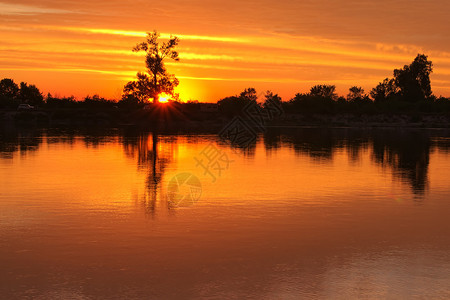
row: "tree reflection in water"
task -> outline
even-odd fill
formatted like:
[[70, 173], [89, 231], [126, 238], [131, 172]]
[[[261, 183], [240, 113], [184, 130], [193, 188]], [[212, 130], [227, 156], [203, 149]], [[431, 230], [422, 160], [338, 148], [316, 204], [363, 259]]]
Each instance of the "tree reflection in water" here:
[[419, 196], [424, 194], [428, 186], [428, 171], [431, 151], [435, 148], [446, 151], [450, 148], [448, 140], [449, 132], [445, 130], [433, 131], [417, 129], [365, 129], [300, 128], [296, 129], [270, 129], [263, 137], [266, 150], [270, 153], [284, 146], [292, 147], [299, 154], [305, 154], [316, 160], [331, 161], [336, 152], [343, 149], [347, 150], [350, 162], [357, 162], [361, 157], [362, 151], [371, 150], [371, 156], [373, 161], [384, 168], [390, 168], [394, 177], [409, 184], [415, 194]]
[[[323, 162], [332, 161], [336, 152], [346, 150], [349, 156], [350, 163], [357, 163], [361, 158], [363, 153], [369, 152], [372, 161], [383, 168], [390, 170], [395, 178], [409, 185], [414, 193], [420, 198], [427, 191], [429, 183], [428, 177], [431, 152], [437, 150], [450, 153], [450, 134], [448, 130], [394, 129], [340, 129], [308, 128], [282, 129], [270, 129], [261, 136], [267, 154], [284, 147], [292, 148], [297, 154], [307, 155], [313, 159]], [[174, 161], [176, 148], [178, 141], [177, 136], [154, 133], [106, 131], [85, 131], [53, 129], [21, 129], [0, 126], [0, 160], [11, 160], [17, 155], [23, 156], [32, 154], [37, 152], [45, 140], [46, 145], [61, 143], [73, 145], [76, 139], [82, 139], [86, 148], [97, 148], [102, 145], [119, 141], [126, 156], [136, 161], [138, 170], [146, 173], [145, 194], [138, 196], [138, 201], [144, 206], [147, 213], [154, 215], [158, 208], [168, 210], [167, 202], [163, 195], [165, 188], [161, 186], [164, 173], [169, 164]], [[254, 143], [245, 151], [239, 151], [247, 159], [253, 159], [258, 144]]]
[[146, 179], [145, 194], [139, 197], [139, 201], [144, 207], [146, 212], [154, 216], [158, 206], [165, 209], [168, 208], [167, 204], [162, 193], [164, 190], [161, 186], [163, 175], [168, 164], [174, 160], [174, 145], [176, 145], [176, 138], [169, 136], [161, 136], [156, 132], [152, 133], [146, 133], [126, 135], [122, 135], [122, 142], [124, 149], [126, 155], [131, 158], [137, 159], [138, 169], [147, 173]]
[[374, 134], [372, 141], [373, 147], [373, 160], [384, 167], [386, 166], [392, 168], [393, 175], [405, 182], [409, 183], [414, 193], [420, 195], [424, 193], [428, 185], [428, 168], [429, 166], [431, 141], [429, 137], [425, 135], [420, 131], [403, 130], [405, 131], [397, 132], [387, 131]]

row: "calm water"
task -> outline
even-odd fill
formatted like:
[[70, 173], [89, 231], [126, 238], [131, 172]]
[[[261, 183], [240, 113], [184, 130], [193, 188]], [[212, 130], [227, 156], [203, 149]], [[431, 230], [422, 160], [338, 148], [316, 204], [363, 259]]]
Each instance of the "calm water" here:
[[429, 298], [450, 298], [450, 133], [437, 130], [391, 130], [298, 129], [269, 131], [245, 151], [231, 148], [213, 135], [168, 135], [151, 133], [46, 131], [2, 131], [0, 135], [0, 299], [141, 299], [205, 298], [209, 299], [390, 298], [394, 299]]

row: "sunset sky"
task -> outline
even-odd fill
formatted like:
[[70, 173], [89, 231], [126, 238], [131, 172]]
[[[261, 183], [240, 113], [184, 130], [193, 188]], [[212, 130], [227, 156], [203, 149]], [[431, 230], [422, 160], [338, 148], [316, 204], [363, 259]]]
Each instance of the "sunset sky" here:
[[209, 0], [135, 1], [71, 1], [59, 0], [23, 1], [0, 1], [0, 78], [13, 78], [16, 82], [25, 81], [36, 85], [44, 92], [59, 96], [74, 96], [81, 98], [87, 95], [99, 94], [108, 98], [120, 98], [123, 85], [134, 78], [136, 72], [145, 70], [142, 54], [133, 53], [130, 48], [143, 40], [146, 31], [158, 30], [164, 38], [172, 34], [180, 38], [180, 62], [168, 62], [168, 70], [179, 78], [180, 84], [177, 90], [183, 100], [196, 99], [206, 102], [214, 102], [226, 96], [237, 94], [247, 87], [254, 87], [260, 92], [268, 90], [278, 93], [287, 101], [298, 92], [306, 92], [313, 84], [336, 84], [339, 93], [344, 96], [351, 85], [361, 85], [368, 91], [386, 77], [392, 76], [392, 70], [411, 62], [419, 52], [427, 54], [434, 64], [432, 87], [436, 95], [450, 96], [450, 24], [448, 17], [450, 2], [442, 0], [419, 1], [415, 0], [347, 1], [340, 0], [268, 1]]

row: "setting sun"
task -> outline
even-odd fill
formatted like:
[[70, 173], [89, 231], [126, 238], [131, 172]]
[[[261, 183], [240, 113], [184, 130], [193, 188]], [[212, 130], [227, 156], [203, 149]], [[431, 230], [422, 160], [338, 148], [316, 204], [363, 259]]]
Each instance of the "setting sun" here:
[[167, 103], [171, 97], [172, 96], [165, 93], [161, 93], [159, 96], [158, 101], [161, 103]]

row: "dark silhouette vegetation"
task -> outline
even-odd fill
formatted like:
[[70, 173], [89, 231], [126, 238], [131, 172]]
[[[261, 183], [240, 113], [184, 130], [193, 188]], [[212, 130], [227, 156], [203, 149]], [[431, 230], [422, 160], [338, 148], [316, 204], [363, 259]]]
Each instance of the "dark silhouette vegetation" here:
[[178, 86], [179, 82], [177, 78], [172, 74], [168, 73], [164, 63], [165, 59], [171, 59], [175, 61], [179, 61], [179, 54], [175, 49], [179, 42], [178, 37], [171, 37], [168, 41], [160, 43], [157, 39], [161, 36], [156, 31], [147, 34], [146, 41], [138, 44], [133, 48], [133, 52], [138, 52], [142, 51], [146, 53], [145, 58], [147, 73], [137, 72], [137, 80], [128, 82], [123, 89], [123, 93], [122, 100], [129, 103], [143, 103], [151, 101], [156, 102], [159, 98], [160, 93], [168, 94], [177, 99], [178, 95], [174, 93], [174, 88]]
[[16, 84], [12, 79], [5, 78], [0, 81], [0, 108], [16, 108], [19, 104], [40, 105], [44, 104], [44, 98], [38, 88], [34, 85], [29, 85], [25, 82], [21, 82], [20, 85]]
[[[248, 88], [236, 95], [223, 98], [216, 103], [201, 103], [197, 101], [180, 102], [173, 92], [178, 82], [174, 76], [167, 73], [163, 61], [168, 58], [178, 60], [178, 53], [174, 49], [178, 43], [176, 36], [163, 43], [158, 42], [158, 34], [154, 32], [149, 34], [146, 41], [136, 46], [134, 51], [146, 51], [147, 74], [138, 73], [138, 80], [126, 84], [122, 99], [117, 101], [103, 98], [98, 95], [88, 96], [81, 100], [70, 97], [56, 97], [49, 94], [44, 97], [36, 86], [25, 83], [16, 84], [12, 79], [5, 78], [0, 81], [0, 120], [8, 120], [55, 125], [109, 125], [170, 126], [177, 128], [209, 128], [217, 131], [232, 118], [241, 114], [246, 106], [255, 105], [264, 110], [269, 110], [269, 104], [281, 107], [284, 112], [284, 118], [271, 120], [265, 126], [301, 126], [305, 125], [370, 126], [401, 126], [448, 127], [450, 123], [450, 98], [437, 97], [432, 93], [430, 75], [433, 70], [433, 65], [426, 55], [418, 54], [412, 63], [393, 71], [393, 78], [386, 78], [369, 92], [358, 86], [351, 86], [346, 96], [337, 95], [336, 85], [314, 85], [307, 93], [297, 93], [291, 100], [283, 101], [279, 95], [270, 91], [260, 94], [253, 88]], [[174, 96], [170, 103], [160, 103], [155, 100], [161, 92]]]

